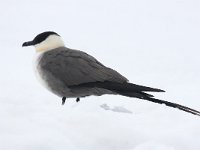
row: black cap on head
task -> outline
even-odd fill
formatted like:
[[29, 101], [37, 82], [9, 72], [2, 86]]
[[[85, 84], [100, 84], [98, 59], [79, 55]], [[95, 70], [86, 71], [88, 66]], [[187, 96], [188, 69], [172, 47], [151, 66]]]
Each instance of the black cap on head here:
[[32, 41], [24, 42], [22, 46], [29, 46], [38, 44], [42, 42], [48, 37], [51, 35], [56, 35], [61, 36], [55, 32], [51, 31], [47, 31], [42, 33], [41, 33], [36, 36]]

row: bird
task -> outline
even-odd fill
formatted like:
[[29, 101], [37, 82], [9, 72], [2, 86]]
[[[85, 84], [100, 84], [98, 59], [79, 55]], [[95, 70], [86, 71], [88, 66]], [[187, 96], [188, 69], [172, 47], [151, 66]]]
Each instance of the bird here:
[[149, 101], [160, 104], [164, 104], [167, 106], [180, 109], [181, 110], [192, 114], [200, 116], [200, 111], [175, 103], [155, 98], [153, 95], [147, 92], [166, 92], [158, 88], [154, 88], [130, 83], [128, 79], [113, 69], [105, 66], [95, 58], [85, 52], [79, 50], [68, 48], [65, 45], [60, 35], [53, 31], [46, 31], [37, 35], [33, 40], [23, 43], [21, 47], [30, 46], [34, 46], [36, 51], [35, 67], [36, 73], [39, 79], [46, 88], [53, 93], [58, 96], [62, 98], [62, 105], [64, 105], [67, 98], [76, 98], [76, 102], [79, 102], [81, 98], [93, 95], [94, 96], [99, 96], [107, 94], [120, 95]]

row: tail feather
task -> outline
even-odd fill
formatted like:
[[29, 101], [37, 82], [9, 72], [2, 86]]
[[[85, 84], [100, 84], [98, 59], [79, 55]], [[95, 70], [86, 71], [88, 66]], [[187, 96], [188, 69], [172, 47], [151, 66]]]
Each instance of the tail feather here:
[[164, 92], [164, 91], [160, 89], [143, 86], [130, 83], [119, 83], [107, 81], [103, 82], [96, 82], [84, 83], [79, 85], [71, 86], [71, 88], [76, 87], [89, 87], [93, 88], [94, 87], [106, 89], [114, 92], [121, 95], [130, 97], [134, 97], [145, 100], [160, 104], [164, 104], [167, 106], [180, 109], [180, 110], [200, 116], [200, 112], [191, 108], [175, 103], [169, 102], [167, 101], [154, 98], [153, 99], [153, 95], [151, 95], [144, 92]]
[[149, 95], [144, 95], [147, 93], [133, 93], [135, 92], [131, 93], [129, 92], [115, 91], [119, 94], [125, 96], [133, 97], [137, 97], [137, 98], [149, 101], [160, 104], [165, 104], [167, 106], [180, 109], [180, 110], [200, 116], [200, 112], [191, 108], [175, 103], [170, 102], [163, 100], [158, 99], [151, 97], [147, 96]]

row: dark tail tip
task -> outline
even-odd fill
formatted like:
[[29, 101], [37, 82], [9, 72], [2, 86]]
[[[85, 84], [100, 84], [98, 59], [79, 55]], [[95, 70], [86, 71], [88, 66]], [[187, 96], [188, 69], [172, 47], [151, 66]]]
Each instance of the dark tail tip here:
[[167, 92], [165, 91], [160, 89], [156, 89], [158, 93], [159, 92]]

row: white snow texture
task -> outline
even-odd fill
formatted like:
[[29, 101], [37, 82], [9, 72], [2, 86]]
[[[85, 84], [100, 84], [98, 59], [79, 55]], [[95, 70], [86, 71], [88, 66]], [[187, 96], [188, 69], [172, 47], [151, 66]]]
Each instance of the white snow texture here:
[[200, 111], [200, 0], [169, 0], [165, 1], [155, 0], [103, 0], [99, 1], [95, 0], [28, 0], [13, 1], [12, 0], [1, 1], [0, 10], [1, 15], [0, 30], [0, 49], [1, 53], [0, 66], [0, 150], [200, 150], [200, 117], [172, 108], [137, 99], [120, 96], [108, 96], [82, 98], [80, 102], [76, 104], [75, 99], [67, 99], [65, 105], [61, 106], [61, 99], [44, 89], [35, 78], [32, 66], [32, 61], [35, 51], [33, 47], [22, 48], [22, 43], [33, 39], [38, 33], [51, 30], [61, 35], [67, 47], [82, 50], [94, 56], [105, 65], [118, 71], [134, 83], [164, 89], [167, 93], [155, 93], [155, 97], [188, 106]]

